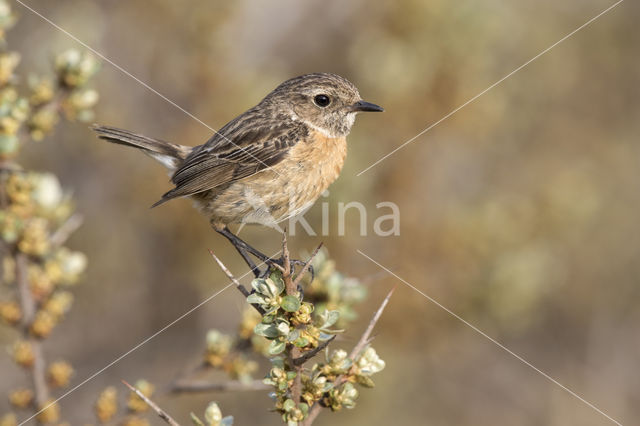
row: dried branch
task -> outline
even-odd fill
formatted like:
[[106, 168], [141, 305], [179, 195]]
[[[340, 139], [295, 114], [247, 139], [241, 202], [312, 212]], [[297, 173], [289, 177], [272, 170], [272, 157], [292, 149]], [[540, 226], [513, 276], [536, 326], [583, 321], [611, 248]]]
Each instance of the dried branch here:
[[[286, 233], [286, 228], [283, 233], [282, 252], [283, 270], [282, 277], [285, 284], [285, 290], [287, 295], [297, 297], [298, 293], [297, 285], [293, 282], [291, 264]], [[291, 396], [296, 405], [301, 402], [302, 388], [301, 374], [302, 370], [301, 364], [296, 364], [294, 360], [300, 358], [301, 353], [300, 349], [294, 346], [289, 351], [287, 356], [290, 366], [296, 373], [291, 389]]]
[[160, 418], [166, 421], [169, 425], [174, 426], [179, 426], [181, 425], [177, 422], [169, 415], [150, 399], [146, 396], [139, 390], [128, 383], [122, 379], [122, 383], [125, 385], [140, 398], [151, 408], [157, 413]]
[[256, 380], [249, 382], [244, 382], [236, 380], [221, 382], [212, 382], [204, 380], [178, 380], [173, 385], [170, 392], [179, 393], [214, 392], [220, 392], [227, 391], [231, 392], [250, 391], [259, 391], [270, 390], [272, 387], [263, 383], [261, 380]]
[[28, 279], [28, 263], [27, 256], [16, 249], [14, 254], [16, 273], [16, 280], [19, 294], [22, 313], [22, 318], [21, 323], [25, 335], [28, 335], [30, 326], [36, 311], [36, 305], [31, 292]]
[[306, 419], [302, 422], [301, 426], [309, 426], [313, 423], [320, 413], [323, 407], [322, 406], [319, 402], [316, 402], [310, 409]]
[[81, 226], [83, 222], [83, 216], [77, 213], [72, 215], [52, 234], [50, 238], [50, 242], [53, 246], [58, 247], [64, 244], [73, 233]]
[[[214, 251], [209, 250], [209, 252], [218, 264], [221, 269], [227, 276], [235, 285], [237, 289], [241, 292], [246, 299], [251, 293], [241, 284], [224, 264], [213, 252]], [[261, 307], [254, 304], [250, 304], [263, 316], [264, 311]]]
[[250, 292], [236, 279], [230, 271], [223, 263], [213, 252], [212, 250], [209, 250], [210, 255], [215, 259], [221, 269], [227, 276], [236, 286], [236, 288], [246, 297], [250, 296]]
[[[356, 345], [350, 353], [349, 358], [354, 361], [357, 356], [370, 341], [371, 334], [377, 322], [381, 316], [395, 289], [395, 286], [385, 298], [378, 309], [373, 316], [368, 326]], [[301, 425], [302, 426], [310, 426], [320, 413], [323, 407], [323, 406], [316, 402], [311, 408], [307, 417]], [[346, 377], [342, 375], [336, 378], [334, 386], [337, 387], [346, 381]]]
[[297, 287], [299, 283], [303, 277], [309, 269], [314, 259], [323, 245], [322, 241], [311, 255], [297, 276], [293, 284]]
[[34, 358], [33, 366], [31, 370], [31, 374], [34, 388], [36, 407], [41, 407], [48, 403], [49, 397], [49, 390], [46, 379], [46, 363], [42, 349], [41, 342], [30, 334], [30, 327], [36, 312], [36, 303], [33, 298], [29, 284], [27, 273], [28, 263], [27, 256], [16, 249], [14, 256], [16, 267], [16, 279], [22, 314], [22, 333], [24, 338], [31, 346]]
[[296, 364], [295, 360], [300, 358], [301, 352], [298, 347], [293, 346], [288, 354], [288, 360], [291, 366], [296, 373], [293, 383], [291, 387], [291, 396], [294, 402], [298, 405], [301, 401], [302, 389], [302, 379], [301, 375], [302, 371], [302, 364]]
[[292, 278], [292, 274], [290, 256], [287, 239], [286, 232], [286, 228], [283, 233], [282, 252], [281, 259], [283, 263], [283, 268], [282, 275], [285, 285], [285, 290], [287, 295], [291, 295], [295, 296], [298, 292], [297, 287], [294, 283]]
[[349, 357], [350, 359], [355, 360], [356, 358], [366, 345], [369, 341], [372, 332], [377, 322], [381, 316], [393, 293], [396, 287], [393, 287], [385, 298], [376, 312], [372, 318], [367, 328], [356, 345], [353, 349]]

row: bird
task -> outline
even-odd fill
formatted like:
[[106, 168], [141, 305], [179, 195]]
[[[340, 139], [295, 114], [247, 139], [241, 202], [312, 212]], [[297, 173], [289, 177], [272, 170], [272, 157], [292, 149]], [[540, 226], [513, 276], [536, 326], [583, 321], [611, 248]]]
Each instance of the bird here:
[[213, 229], [231, 242], [257, 277], [261, 274], [249, 254], [264, 262], [271, 261], [268, 257], [231, 232], [228, 225], [255, 223], [270, 227], [304, 211], [336, 180], [344, 164], [347, 152], [346, 139], [359, 112], [383, 112], [383, 107], [364, 101], [355, 85], [345, 78], [336, 74], [323, 72], [302, 75], [286, 80], [269, 93], [256, 105], [234, 118], [212, 135], [204, 144], [192, 147], [164, 141], [114, 127], [98, 125], [91, 126], [100, 139], [138, 149], [168, 168], [174, 187], [165, 193], [152, 207], [158, 206], [173, 199], [184, 197], [192, 199], [196, 208], [208, 218]]

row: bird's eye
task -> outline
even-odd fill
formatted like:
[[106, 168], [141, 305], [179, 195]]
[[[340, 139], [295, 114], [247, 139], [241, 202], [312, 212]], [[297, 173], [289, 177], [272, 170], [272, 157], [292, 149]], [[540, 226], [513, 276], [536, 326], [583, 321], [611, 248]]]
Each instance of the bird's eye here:
[[319, 94], [314, 97], [314, 101], [316, 105], [323, 108], [329, 105], [330, 103], [330, 97], [324, 94]]

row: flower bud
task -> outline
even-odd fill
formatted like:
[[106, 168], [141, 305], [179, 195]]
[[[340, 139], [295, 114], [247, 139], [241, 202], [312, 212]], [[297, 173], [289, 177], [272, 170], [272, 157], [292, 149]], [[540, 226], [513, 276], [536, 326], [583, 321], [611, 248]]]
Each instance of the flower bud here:
[[74, 372], [72, 366], [68, 362], [62, 361], [58, 361], [51, 364], [47, 370], [47, 374], [50, 384], [55, 387], [67, 387]]

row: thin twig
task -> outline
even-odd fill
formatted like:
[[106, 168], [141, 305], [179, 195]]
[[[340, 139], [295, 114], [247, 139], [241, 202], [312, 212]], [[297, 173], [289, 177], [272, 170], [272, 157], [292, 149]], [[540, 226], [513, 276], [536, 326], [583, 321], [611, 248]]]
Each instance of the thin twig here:
[[146, 396], [139, 390], [128, 383], [122, 379], [122, 383], [124, 384], [133, 392], [140, 398], [151, 408], [157, 413], [160, 418], [166, 421], [169, 425], [174, 426], [179, 426], [181, 425], [177, 422], [169, 415], [150, 399]]
[[285, 273], [290, 273], [290, 253], [288, 248], [287, 233], [287, 229], [286, 226], [283, 232], [282, 247], [282, 258], [284, 262], [283, 268], [285, 268]]
[[301, 356], [292, 360], [293, 364], [296, 366], [304, 364], [307, 361], [326, 348], [336, 337], [336, 335], [334, 335], [328, 339], [329, 340], [324, 341], [315, 348], [302, 354]]
[[285, 285], [285, 290], [287, 295], [291, 295], [296, 296], [298, 293], [297, 287], [294, 283], [292, 279], [292, 274], [290, 257], [290, 253], [288, 247], [286, 228], [283, 233], [282, 251], [282, 255], [281, 259], [283, 263], [283, 268], [282, 275]]
[[50, 240], [51, 246], [58, 247], [64, 244], [73, 233], [81, 226], [83, 222], [83, 216], [77, 213], [71, 216], [51, 235]]
[[[349, 358], [353, 361], [362, 350], [370, 341], [371, 334], [377, 322], [381, 316], [393, 293], [396, 287], [394, 287], [385, 298], [371, 320], [368, 326], [349, 356]], [[323, 407], [317, 401], [311, 408], [307, 417], [301, 424], [303, 426], [310, 426], [320, 413]], [[336, 388], [342, 384], [346, 379], [345, 375], [339, 375], [334, 382], [334, 388]]]
[[353, 349], [349, 357], [351, 360], [355, 360], [359, 354], [366, 345], [377, 322], [381, 316], [393, 293], [396, 287], [394, 286], [385, 298], [376, 312], [372, 318], [367, 328], [356, 345]]
[[236, 286], [236, 287], [245, 297], [249, 297], [250, 293], [233, 275], [230, 271], [223, 263], [213, 252], [212, 250], [209, 250], [210, 255], [215, 259], [221, 269], [227, 276]]
[[309, 426], [313, 423], [320, 413], [323, 407], [321, 406], [319, 402], [316, 402], [311, 408], [309, 411], [307, 418], [302, 422], [301, 426]]
[[244, 382], [236, 380], [232, 381], [216, 382], [212, 382], [204, 380], [179, 380], [174, 383], [171, 389], [172, 392], [177, 393], [186, 393], [226, 391], [259, 391], [270, 390], [274, 387], [265, 384], [260, 380], [256, 380], [249, 382]]
[[16, 273], [16, 278], [22, 313], [21, 323], [24, 334], [28, 335], [30, 326], [35, 315], [36, 305], [31, 292], [28, 279], [28, 263], [27, 256], [16, 249], [14, 254]]
[[[287, 295], [297, 297], [298, 295], [297, 285], [293, 282], [290, 255], [287, 239], [287, 232], [286, 227], [283, 233], [282, 248], [282, 253], [283, 269], [282, 277], [285, 284], [285, 290]], [[288, 353], [288, 361], [291, 367], [296, 373], [296, 375], [291, 386], [291, 396], [296, 405], [301, 402], [302, 388], [302, 382], [301, 378], [302, 372], [302, 366], [293, 361], [301, 356], [301, 352], [298, 347], [287, 344], [291, 347]]]
[[31, 346], [34, 357], [34, 363], [31, 372], [35, 395], [36, 407], [41, 407], [45, 405], [49, 399], [49, 389], [46, 380], [46, 363], [42, 349], [41, 342], [30, 334], [30, 327], [36, 312], [36, 303], [32, 295], [27, 274], [28, 263], [27, 256], [16, 249], [14, 257], [16, 266], [16, 278], [22, 313], [22, 333], [25, 339]]
[[303, 277], [308, 270], [312, 263], [312, 262], [317, 255], [319, 251], [323, 245], [322, 241], [311, 255], [301, 270], [293, 283], [296, 287], [296, 288]]
[[[234, 283], [236, 287], [243, 295], [246, 298], [251, 294], [235, 277], [230, 271], [222, 262], [213, 252], [212, 250], [209, 250], [210, 255], [215, 259], [221, 269], [230, 280]], [[255, 304], [251, 304], [261, 315], [264, 314], [264, 310], [259, 306]]]

